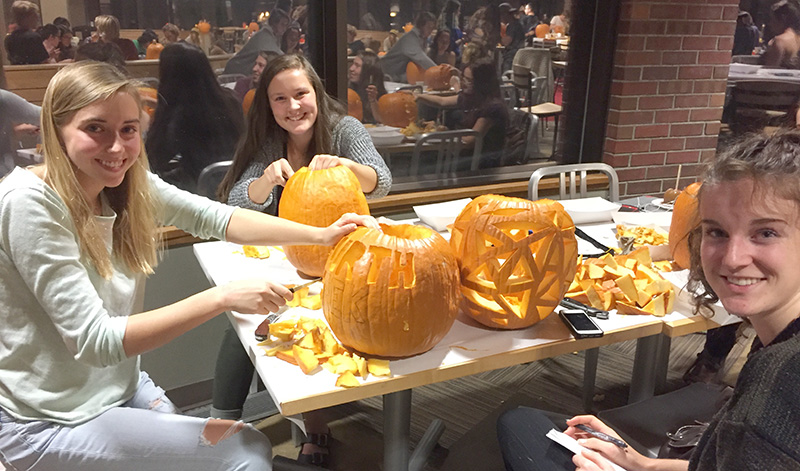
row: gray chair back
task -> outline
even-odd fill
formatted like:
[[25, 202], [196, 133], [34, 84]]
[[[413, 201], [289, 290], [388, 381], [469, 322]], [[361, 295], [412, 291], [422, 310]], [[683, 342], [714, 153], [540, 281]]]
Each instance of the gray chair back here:
[[559, 175], [559, 199], [567, 199], [584, 198], [588, 196], [586, 179], [587, 173], [598, 172], [607, 174], [609, 182], [609, 199], [614, 202], [619, 201], [619, 180], [614, 168], [604, 163], [585, 163], [581, 164], [560, 165], [540, 168], [533, 172], [529, 180], [528, 193], [528, 200], [539, 200], [538, 190], [540, 181], [544, 176]]
[[216, 200], [216, 191], [222, 180], [232, 164], [232, 161], [221, 161], [209, 165], [202, 170], [198, 178], [197, 186], [196, 190], [197, 194]]
[[442, 131], [422, 135], [417, 141], [412, 155], [410, 176], [419, 175], [420, 160], [435, 153], [436, 160], [435, 169], [435, 174], [442, 174], [455, 172], [458, 168], [458, 164], [461, 156], [461, 151], [466, 148], [461, 138], [473, 135], [475, 139], [470, 160], [470, 170], [477, 170], [481, 154], [482, 140], [481, 134], [471, 129], [464, 130]]

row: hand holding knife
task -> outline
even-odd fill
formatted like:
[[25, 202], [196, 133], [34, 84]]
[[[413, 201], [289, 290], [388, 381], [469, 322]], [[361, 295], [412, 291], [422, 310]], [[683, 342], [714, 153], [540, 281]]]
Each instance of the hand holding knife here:
[[[273, 313], [269, 313], [266, 318], [255, 330], [255, 338], [260, 341], [266, 340], [269, 336], [269, 325], [278, 321], [280, 317], [285, 311], [286, 306], [284, 305], [277, 311]], [[302, 284], [288, 288], [290, 292], [294, 293], [317, 282], [321, 281], [321, 277], [317, 277]]]

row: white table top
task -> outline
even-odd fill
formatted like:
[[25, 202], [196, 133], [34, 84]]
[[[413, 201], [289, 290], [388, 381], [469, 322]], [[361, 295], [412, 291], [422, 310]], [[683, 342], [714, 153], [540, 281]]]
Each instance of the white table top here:
[[[661, 333], [668, 322], [686, 322], [694, 317], [684, 303], [676, 303], [676, 311], [663, 318], [651, 316], [619, 315], [612, 311], [610, 319], [597, 321], [606, 334], [601, 338], [575, 340], [557, 316], [553, 315], [528, 329], [508, 331], [490, 329], [479, 324], [461, 313], [444, 339], [429, 352], [409, 358], [391, 361], [392, 378], [378, 378], [371, 376], [357, 388], [345, 389], [334, 386], [336, 376], [321, 368], [311, 375], [306, 375], [296, 366], [276, 358], [264, 356], [264, 347], [258, 346], [253, 332], [265, 316], [231, 313], [230, 318], [240, 339], [256, 365], [256, 369], [283, 415], [290, 415], [486, 371], [575, 351]], [[302, 281], [281, 250], [270, 247], [271, 257], [263, 260], [248, 258], [242, 254], [240, 246], [225, 241], [194, 244], [195, 255], [212, 284], [220, 285], [234, 280], [253, 277], [265, 277], [281, 283], [296, 283]], [[313, 311], [302, 308], [290, 308], [282, 315], [324, 318], [321, 310]], [[318, 283], [311, 291], [320, 289]]]

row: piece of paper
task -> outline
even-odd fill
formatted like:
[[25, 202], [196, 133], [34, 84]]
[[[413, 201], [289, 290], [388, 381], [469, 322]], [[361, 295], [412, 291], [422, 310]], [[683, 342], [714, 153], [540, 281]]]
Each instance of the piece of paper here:
[[[552, 428], [546, 435], [550, 439], [563, 446], [575, 454], [578, 454], [587, 449], [581, 445], [573, 438]], [[607, 460], [614, 470], [619, 471], [626, 471], [625, 469]]]

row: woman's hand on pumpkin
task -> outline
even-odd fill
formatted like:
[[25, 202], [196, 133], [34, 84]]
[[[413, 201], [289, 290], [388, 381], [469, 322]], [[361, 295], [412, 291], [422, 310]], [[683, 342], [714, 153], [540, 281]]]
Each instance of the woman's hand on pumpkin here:
[[329, 226], [323, 229], [323, 236], [322, 245], [334, 245], [344, 236], [353, 231], [359, 226], [363, 226], [380, 230], [380, 226], [372, 216], [366, 215], [360, 215], [353, 213], [345, 213], [335, 222]]
[[313, 157], [313, 158], [308, 166], [309, 170], [320, 170], [334, 167], [344, 165], [344, 160], [336, 156], [324, 154], [320, 154]]
[[263, 175], [267, 183], [268, 183], [273, 187], [277, 185], [284, 186], [286, 182], [294, 173], [294, 171], [286, 158], [282, 158], [273, 162], [264, 170]]
[[292, 299], [293, 295], [285, 286], [260, 279], [251, 279], [231, 282], [219, 287], [223, 300], [223, 305], [227, 306], [226, 310], [232, 310], [243, 313], [266, 314], [270, 312], [275, 312], [288, 301]]

